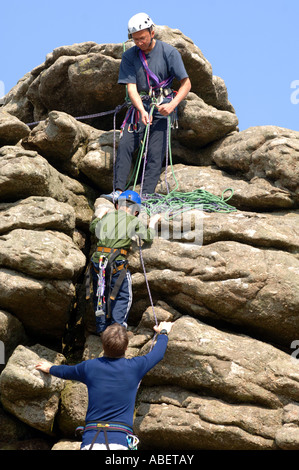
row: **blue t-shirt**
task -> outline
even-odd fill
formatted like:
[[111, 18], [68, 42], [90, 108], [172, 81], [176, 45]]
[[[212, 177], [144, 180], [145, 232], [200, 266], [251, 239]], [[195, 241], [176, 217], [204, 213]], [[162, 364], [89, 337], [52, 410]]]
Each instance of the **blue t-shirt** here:
[[[147, 61], [149, 68], [158, 78], [160, 82], [172, 76], [173, 76], [179, 81], [188, 77], [180, 52], [172, 46], [157, 39], [155, 46], [146, 56]], [[123, 84], [136, 83], [138, 92], [144, 91], [148, 92], [149, 90], [146, 73], [139, 56], [139, 48], [134, 46], [123, 53], [119, 74], [118, 83]]]
[[[150, 70], [156, 75], [160, 82], [166, 80], [171, 76], [175, 77], [178, 81], [188, 77], [180, 52], [174, 47], [160, 40], [156, 40], [155, 46], [146, 56], [147, 63]], [[120, 66], [118, 82], [120, 84], [126, 84], [133, 83], [137, 85], [137, 89], [139, 93], [144, 92], [149, 93], [149, 88], [147, 75], [139, 55], [139, 48], [134, 46], [124, 52]], [[154, 117], [165, 118], [165, 116], [160, 115], [155, 108]], [[149, 111], [149, 102], [144, 102], [144, 106], [147, 111]], [[164, 98], [163, 103], [168, 103], [170, 98]], [[150, 78], [150, 85], [154, 86], [155, 82]], [[171, 88], [171, 82], [169, 86]]]
[[[163, 359], [167, 347], [168, 339], [167, 335], [159, 335], [156, 343], [152, 350], [147, 354], [129, 359], [123, 358], [115, 359], [104, 357], [88, 360], [74, 366], [60, 365], [62, 366], [52, 366], [50, 370], [50, 374], [64, 379], [78, 381], [86, 384], [88, 391], [88, 407], [86, 415], [86, 422], [105, 421], [114, 421], [126, 424], [133, 428], [133, 418], [135, 405], [135, 401], [139, 383], [147, 372]], [[126, 434], [122, 432], [109, 431], [108, 434], [109, 443], [120, 444], [126, 446], [127, 444]], [[97, 430], [86, 430], [83, 436], [82, 447], [91, 444]], [[96, 443], [105, 443], [104, 434], [102, 430], [97, 439]]]

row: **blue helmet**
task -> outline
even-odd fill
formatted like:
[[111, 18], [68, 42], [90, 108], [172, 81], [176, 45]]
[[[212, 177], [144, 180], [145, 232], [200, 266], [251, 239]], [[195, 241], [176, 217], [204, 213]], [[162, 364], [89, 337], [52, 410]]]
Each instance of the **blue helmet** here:
[[134, 209], [139, 212], [140, 212], [141, 206], [141, 198], [137, 192], [130, 190], [126, 190], [120, 194], [115, 202], [116, 203], [121, 203], [126, 201], [127, 202], [137, 207], [134, 207]]

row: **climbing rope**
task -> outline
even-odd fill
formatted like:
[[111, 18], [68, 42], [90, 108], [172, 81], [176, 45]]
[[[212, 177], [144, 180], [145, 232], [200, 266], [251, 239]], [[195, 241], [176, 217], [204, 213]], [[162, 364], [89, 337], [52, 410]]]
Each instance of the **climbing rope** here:
[[[227, 212], [225, 213], [236, 211], [236, 208], [228, 204], [227, 201], [232, 197], [234, 192], [232, 188], [226, 188], [223, 192], [221, 197], [216, 196], [203, 189], [197, 189], [190, 192], [180, 192], [174, 190], [165, 195], [156, 193], [144, 196], [142, 203], [142, 209], [148, 216], [159, 213], [163, 213], [169, 220], [182, 213], [193, 209], [197, 209], [206, 212]], [[224, 195], [227, 191], [231, 191], [230, 196], [225, 199]]]
[[140, 192], [140, 197], [142, 197], [143, 187], [143, 185], [147, 160], [148, 147], [150, 130], [150, 121], [151, 121], [155, 105], [153, 102], [150, 109], [149, 117], [149, 121], [147, 125], [146, 126], [144, 135], [139, 155], [139, 161], [137, 167], [136, 175], [134, 185], [134, 190], [137, 183], [137, 176], [138, 178], [140, 167], [142, 157], [143, 159], [143, 169], [141, 181]]
[[[127, 106], [127, 102], [125, 101], [123, 104], [116, 106], [116, 108], [112, 110], [102, 112], [98, 113], [74, 117], [74, 119], [79, 120], [83, 120], [101, 117], [106, 116], [112, 114], [116, 115], [117, 114], [126, 106]], [[44, 121], [45, 120], [39, 120], [41, 121], [37, 121], [25, 124], [29, 127], [35, 126]]]
[[[135, 190], [142, 160], [143, 158], [143, 168], [140, 189], [140, 196], [142, 200], [141, 210], [145, 212], [150, 216], [159, 213], [163, 213], [165, 218], [172, 219], [177, 215], [193, 209], [199, 209], [206, 212], [230, 212], [235, 211], [237, 209], [227, 203], [232, 197], [234, 192], [232, 188], [228, 188], [223, 191], [221, 197], [216, 196], [203, 189], [198, 189], [191, 192], [177, 192], [178, 184], [173, 167], [171, 145], [171, 116], [167, 117], [167, 131], [165, 174], [165, 182], [167, 193], [166, 195], [156, 193], [143, 196], [143, 184], [147, 160], [150, 128], [150, 121], [156, 104], [153, 102], [150, 109], [149, 118], [149, 122], [145, 129], [143, 138], [133, 172], [127, 187], [129, 186], [135, 173], [133, 190]], [[140, 237], [139, 240], [139, 250], [140, 260], [156, 325], [158, 324], [144, 263]], [[170, 192], [167, 179], [168, 167], [170, 163], [172, 173], [175, 183], [175, 188]], [[225, 193], [229, 191], [232, 193], [225, 199]], [[152, 341], [151, 348], [152, 349], [156, 336], [155, 334]]]
[[[143, 169], [140, 187], [140, 196], [142, 199], [142, 211], [146, 212], [148, 216], [159, 213], [164, 213], [165, 218], [171, 219], [180, 213], [194, 209], [199, 209], [206, 212], [222, 212], [226, 213], [236, 211], [236, 208], [228, 204], [234, 193], [232, 188], [225, 189], [220, 197], [200, 188], [189, 192], [184, 192], [176, 191], [179, 185], [174, 172], [171, 147], [171, 119], [168, 115], [167, 128], [167, 136], [165, 166], [165, 182], [167, 194], [162, 194], [156, 193], [143, 195], [143, 184], [147, 160], [147, 155], [149, 138], [150, 124], [146, 126], [143, 139], [131, 178], [127, 186], [129, 186], [135, 173], [135, 178], [133, 188], [135, 190], [140, 169], [141, 161], [143, 158]], [[168, 169], [170, 163], [172, 176], [175, 182], [175, 188], [170, 191], [167, 179]], [[155, 104], [153, 104], [149, 113], [151, 118]], [[230, 194], [226, 199], [223, 195], [230, 190]]]
[[[157, 316], [156, 315], [153, 301], [149, 285], [147, 277], [146, 272], [145, 266], [142, 253], [142, 249], [141, 240], [139, 236], [139, 249], [140, 259], [143, 271], [146, 284], [148, 292], [151, 305], [153, 314], [154, 316], [156, 326], [158, 326]], [[154, 340], [156, 335], [155, 333], [153, 341]]]
[[[140, 190], [140, 197], [142, 197], [143, 184], [146, 166], [147, 160], [148, 145], [149, 141], [150, 126], [150, 122], [154, 111], [155, 103], [152, 103], [149, 114], [149, 121], [146, 126], [142, 143], [139, 153], [139, 158], [136, 160], [138, 161], [135, 179], [134, 184], [134, 190], [137, 183], [137, 178], [139, 173], [141, 161], [142, 157], [144, 159]], [[155, 320], [156, 327], [158, 323], [153, 302], [149, 285], [148, 281], [145, 267], [142, 252], [141, 240], [139, 236], [139, 250], [140, 260], [143, 270], [145, 280], [152, 309]], [[152, 341], [150, 350], [152, 349], [157, 333], [155, 333]]]

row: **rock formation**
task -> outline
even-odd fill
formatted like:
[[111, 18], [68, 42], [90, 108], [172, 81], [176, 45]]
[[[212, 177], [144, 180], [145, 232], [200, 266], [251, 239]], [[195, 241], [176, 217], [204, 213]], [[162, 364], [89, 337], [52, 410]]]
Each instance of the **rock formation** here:
[[[142, 381], [136, 405], [135, 431], [141, 440], [141, 449], [239, 449], [299, 449], [299, 375], [296, 343], [299, 324], [299, 165], [299, 132], [272, 126], [253, 127], [239, 133], [238, 120], [222, 79], [213, 75], [211, 66], [197, 46], [179, 31], [157, 26], [157, 37], [176, 46], [182, 55], [192, 83], [192, 91], [178, 109], [179, 128], [172, 131], [173, 166], [169, 166], [161, 176], [156, 192], [167, 194], [167, 188], [189, 193], [200, 188], [220, 197], [230, 188], [232, 197], [229, 202], [236, 210], [229, 212], [208, 212], [196, 209], [189, 212], [188, 227], [182, 230], [186, 215], [164, 220], [152, 246], [143, 248], [142, 253], [154, 306], [150, 302], [138, 247], [133, 247], [128, 258], [133, 276], [134, 301], [130, 316], [128, 357], [146, 353], [152, 345], [154, 321], [169, 320], [174, 322], [165, 358]], [[86, 387], [81, 384], [47, 377], [34, 369], [40, 357], [56, 363], [73, 363], [102, 355], [101, 341], [94, 333], [93, 315], [84, 297], [84, 273], [94, 241], [90, 237], [89, 224], [95, 212], [108, 203], [99, 196], [112, 189], [113, 165], [124, 109], [118, 108], [125, 100], [124, 88], [116, 84], [123, 45], [86, 43], [56, 48], [44, 62], [22, 78], [6, 97], [0, 112], [0, 340], [5, 346], [5, 360], [0, 369], [0, 448], [77, 449], [81, 446], [74, 433], [76, 426], [83, 424], [87, 402]], [[84, 118], [100, 112], [104, 115]]]

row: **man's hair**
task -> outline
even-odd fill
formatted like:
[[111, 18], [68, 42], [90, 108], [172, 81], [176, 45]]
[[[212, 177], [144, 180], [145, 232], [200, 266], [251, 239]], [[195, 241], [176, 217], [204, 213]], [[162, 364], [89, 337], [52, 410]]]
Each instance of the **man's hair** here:
[[109, 357], [114, 358], [122, 357], [125, 353], [128, 343], [128, 337], [126, 328], [118, 323], [114, 323], [106, 328], [103, 332], [101, 337], [105, 356]]

